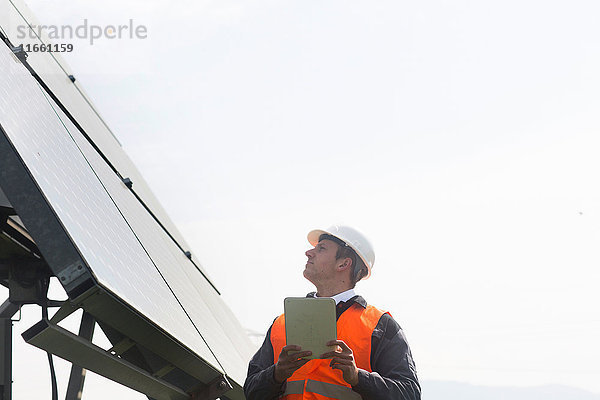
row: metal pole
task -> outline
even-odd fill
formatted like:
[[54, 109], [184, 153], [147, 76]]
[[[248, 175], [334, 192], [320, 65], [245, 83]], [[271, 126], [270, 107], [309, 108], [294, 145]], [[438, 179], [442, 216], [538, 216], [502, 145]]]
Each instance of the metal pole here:
[[18, 305], [6, 300], [0, 307], [0, 392], [0, 400], [11, 400], [12, 376], [12, 323], [11, 318], [19, 309]]
[[[82, 393], [85, 377], [86, 370], [79, 366], [72, 364], [71, 372], [66, 395], [65, 400], [80, 400], [82, 397]], [[93, 335], [95, 324], [95, 320], [93, 316], [86, 312], [84, 312], [82, 316], [79, 333], [79, 336], [84, 339], [91, 341]]]

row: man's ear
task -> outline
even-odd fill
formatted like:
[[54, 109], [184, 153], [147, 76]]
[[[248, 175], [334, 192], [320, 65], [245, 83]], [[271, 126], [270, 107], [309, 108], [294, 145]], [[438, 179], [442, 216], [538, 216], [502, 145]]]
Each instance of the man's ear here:
[[342, 261], [337, 267], [339, 271], [343, 271], [352, 268], [352, 259], [348, 257], [347, 257], [342, 260]]

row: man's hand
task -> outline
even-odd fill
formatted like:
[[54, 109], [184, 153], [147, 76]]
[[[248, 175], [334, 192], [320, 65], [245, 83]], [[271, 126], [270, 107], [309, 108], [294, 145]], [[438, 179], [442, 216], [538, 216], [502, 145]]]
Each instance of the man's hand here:
[[285, 345], [282, 349], [275, 367], [274, 376], [275, 382], [282, 383], [290, 377], [291, 377], [294, 372], [300, 368], [310, 360], [301, 358], [312, 355], [312, 351], [306, 351], [295, 353], [290, 355], [289, 351], [300, 351], [301, 347], [297, 345]]
[[358, 385], [358, 369], [355, 363], [352, 351], [344, 341], [338, 340], [332, 340], [325, 345], [330, 346], [337, 345], [336, 350], [325, 353], [320, 356], [320, 358], [331, 358], [330, 367], [334, 369], [340, 369], [343, 374], [343, 379], [352, 386]]

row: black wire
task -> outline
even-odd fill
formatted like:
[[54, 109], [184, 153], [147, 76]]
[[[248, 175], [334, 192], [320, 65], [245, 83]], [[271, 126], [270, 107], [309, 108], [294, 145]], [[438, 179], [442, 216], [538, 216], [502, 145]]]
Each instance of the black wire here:
[[50, 369], [51, 378], [52, 386], [52, 400], [58, 400], [58, 396], [57, 383], [56, 377], [53, 360], [51, 353], [47, 353]]
[[[50, 369], [52, 389], [52, 400], [58, 400], [58, 393], [56, 375], [53, 360], [52, 354], [47, 351], [47, 355]], [[48, 320], [48, 307], [45, 303], [42, 307], [42, 317], [44, 320]]]

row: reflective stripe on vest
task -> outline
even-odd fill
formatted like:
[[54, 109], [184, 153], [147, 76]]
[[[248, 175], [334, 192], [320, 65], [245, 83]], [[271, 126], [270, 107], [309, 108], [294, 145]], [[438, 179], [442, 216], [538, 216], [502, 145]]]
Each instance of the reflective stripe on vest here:
[[[324, 360], [315, 359], [310, 361], [298, 370], [288, 379], [286, 389], [282, 398], [296, 399], [305, 398], [313, 399], [316, 397], [308, 393], [315, 393], [319, 395], [318, 399], [322, 398], [346, 400], [360, 400], [361, 396], [354, 392], [349, 384], [343, 380], [342, 370], [329, 368], [330, 359]], [[354, 303], [349, 309], [342, 313], [337, 322], [337, 329], [338, 339], [344, 341], [353, 351], [355, 362], [358, 368], [371, 372], [370, 358], [372, 333], [384, 312], [372, 306], [363, 307]], [[282, 348], [286, 345], [285, 332], [285, 319], [283, 314], [275, 320], [271, 330], [271, 342], [274, 352], [274, 363], [276, 363]]]
[[302, 394], [304, 391], [304, 387], [305, 381], [289, 381], [289, 379], [286, 383], [286, 389], [283, 395], [296, 394]]
[[[283, 395], [284, 396], [295, 394], [303, 394], [304, 391], [319, 394], [328, 398], [343, 400], [362, 400], [362, 398], [359, 394], [355, 392], [349, 387], [309, 379], [308, 381], [288, 381], [286, 385], [286, 389]], [[306, 390], [304, 390], [305, 382], [306, 382]]]
[[357, 393], [352, 390], [351, 387], [342, 386], [335, 384], [328, 383], [320, 381], [309, 380], [307, 381], [306, 390], [308, 392], [316, 393], [330, 398], [342, 400], [362, 400], [362, 397]]

